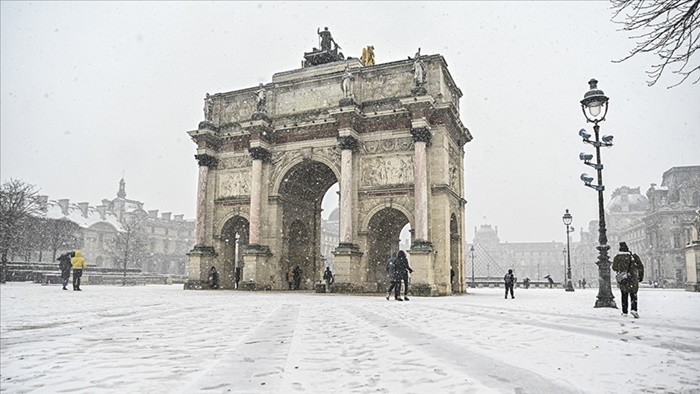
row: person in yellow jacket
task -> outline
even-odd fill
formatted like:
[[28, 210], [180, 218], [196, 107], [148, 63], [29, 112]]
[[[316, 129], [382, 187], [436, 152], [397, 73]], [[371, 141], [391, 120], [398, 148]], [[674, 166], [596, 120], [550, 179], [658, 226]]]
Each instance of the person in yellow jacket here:
[[82, 291], [80, 288], [80, 283], [83, 269], [88, 267], [85, 260], [82, 256], [81, 251], [77, 250], [79, 251], [75, 251], [75, 255], [71, 261], [73, 268], [73, 291]]

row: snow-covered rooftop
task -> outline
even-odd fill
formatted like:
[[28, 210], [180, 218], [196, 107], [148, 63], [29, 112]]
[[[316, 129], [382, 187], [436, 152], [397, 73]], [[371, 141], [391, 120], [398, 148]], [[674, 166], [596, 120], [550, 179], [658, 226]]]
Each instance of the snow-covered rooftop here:
[[[66, 200], [57, 201], [51, 200], [46, 205], [46, 211], [43, 213], [45, 218], [54, 219], [66, 219], [74, 222], [84, 228], [89, 228], [98, 223], [105, 223], [111, 225], [118, 231], [123, 231], [122, 226], [117, 217], [113, 212], [105, 210], [103, 217], [96, 207], [89, 206], [85, 203], [74, 204], [70, 203]], [[60, 204], [65, 204], [63, 208]], [[85, 216], [83, 208], [87, 214]], [[83, 204], [82, 208], [79, 204]]]

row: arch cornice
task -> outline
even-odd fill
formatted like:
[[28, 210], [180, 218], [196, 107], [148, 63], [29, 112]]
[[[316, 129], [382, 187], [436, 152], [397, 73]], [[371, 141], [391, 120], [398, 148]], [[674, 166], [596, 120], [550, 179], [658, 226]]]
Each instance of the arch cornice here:
[[249, 213], [245, 212], [239, 212], [233, 211], [228, 213], [221, 218], [217, 221], [214, 227], [213, 237], [218, 239], [221, 235], [223, 228], [228, 221], [236, 217], [240, 217], [246, 220], [246, 222], [250, 223]]
[[414, 219], [410, 209], [406, 207], [401, 203], [396, 202], [392, 201], [391, 205], [387, 207], [385, 202], [379, 201], [370, 209], [362, 220], [360, 228], [357, 230], [360, 232], [368, 232], [369, 223], [373, 216], [383, 209], [388, 208], [392, 208], [397, 210], [404, 214], [408, 220], [411, 225], [411, 228], [413, 228]]
[[299, 151], [285, 151], [285, 153], [295, 156], [289, 159], [285, 164], [282, 159], [278, 159], [278, 164], [275, 163], [275, 157], [273, 153], [273, 160], [271, 164], [273, 166], [281, 164], [278, 170], [272, 168], [270, 175], [275, 179], [271, 179], [272, 186], [271, 195], [279, 195], [279, 190], [285, 175], [295, 166], [309, 160], [318, 162], [325, 165], [334, 173], [336, 180], [340, 180], [339, 153], [338, 155], [338, 163], [332, 161], [328, 158], [311, 152], [308, 156]]

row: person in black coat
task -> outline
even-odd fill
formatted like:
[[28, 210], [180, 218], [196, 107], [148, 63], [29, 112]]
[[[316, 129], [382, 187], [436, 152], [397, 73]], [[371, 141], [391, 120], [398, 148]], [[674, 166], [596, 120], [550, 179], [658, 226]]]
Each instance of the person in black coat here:
[[218, 289], [219, 287], [219, 274], [217, 270], [214, 266], [212, 266], [209, 273], [209, 284], [212, 289]]
[[334, 282], [334, 277], [331, 270], [330, 271], [330, 267], [326, 267], [323, 277], [326, 283], [326, 290], [330, 292], [330, 287]]
[[235, 289], [237, 289], [239, 288], [239, 284], [241, 277], [241, 272], [240, 267], [235, 267], [234, 274], [234, 285]]
[[625, 242], [619, 242], [619, 249], [620, 253], [613, 258], [612, 269], [618, 273], [627, 272], [630, 276], [628, 280], [622, 283], [618, 282], [618, 286], [621, 292], [622, 310], [622, 315], [627, 317], [628, 305], [631, 301], [631, 313], [635, 318], [639, 318], [638, 309], [638, 299], [637, 295], [639, 287], [639, 283], [644, 279], [644, 267], [642, 262], [638, 255], [631, 252]]
[[294, 284], [294, 288], [295, 290], [299, 290], [301, 281], [302, 272], [301, 268], [297, 265], [294, 269], [293, 272]]
[[553, 284], [554, 282], [550, 275], [547, 275], [543, 278], [546, 278], [548, 280], [550, 288], [553, 288]]
[[397, 297], [397, 300], [402, 301], [408, 301], [409, 299], [407, 295], [409, 284], [409, 273], [412, 273], [413, 271], [409, 264], [408, 260], [404, 251], [400, 250], [397, 255], [395, 264], [396, 264], [397, 279], [399, 283], [397, 286], [400, 288], [400, 282], [403, 281], [404, 285], [404, 295], [403, 299]]
[[389, 300], [391, 295], [392, 289], [394, 292], [395, 300], [403, 301], [400, 297], [400, 280], [397, 275], [396, 266], [397, 252], [392, 252], [390, 258], [388, 259], [386, 264], [387, 278], [390, 284], [389, 288], [387, 290], [386, 299]]
[[64, 290], [68, 290], [67, 287], [69, 280], [72, 267], [71, 260], [75, 255], [74, 252], [65, 252], [56, 259], [59, 261], [59, 268], [61, 272], [61, 282]]
[[507, 274], [504, 276], [505, 288], [505, 300], [506, 298], [507, 300], [509, 291], [510, 291], [511, 298], [514, 299], [514, 291], [515, 277], [514, 277], [512, 269], [509, 269]]

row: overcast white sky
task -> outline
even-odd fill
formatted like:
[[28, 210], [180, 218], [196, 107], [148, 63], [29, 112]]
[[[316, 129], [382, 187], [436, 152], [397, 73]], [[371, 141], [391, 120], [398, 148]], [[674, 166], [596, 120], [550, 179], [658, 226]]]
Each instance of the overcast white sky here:
[[583, 186], [578, 177], [583, 172], [593, 173], [578, 160], [579, 151], [592, 151], [576, 134], [586, 124], [579, 103], [593, 76], [611, 100], [610, 113], [600, 132], [615, 135], [615, 146], [603, 152], [606, 203], [614, 189], [623, 185], [647, 189], [650, 183], [660, 183], [663, 172], [674, 166], [700, 165], [700, 85], [688, 83], [667, 90], [677, 80], [669, 75], [653, 88], [647, 87], [645, 72], [656, 59], [651, 56], [635, 58], [618, 65], [610, 61], [624, 57], [635, 43], [613, 21], [609, 2], [147, 2], [2, 2], [1, 7], [1, 179], [21, 178], [55, 199], [66, 198], [98, 205], [102, 198], [115, 198], [122, 173], [127, 183], [127, 197], [145, 202], [145, 207], [195, 218], [196, 174], [195, 145], [185, 132], [196, 128], [202, 116], [204, 94], [236, 90], [270, 82], [274, 73], [298, 68], [304, 52], [318, 45], [316, 29], [327, 25], [346, 56], [359, 57], [362, 47], [374, 44], [377, 64], [406, 58], [420, 47], [422, 54], [442, 54], [462, 92], [461, 117], [475, 139], [465, 146], [467, 217], [467, 241], [472, 241], [474, 227], [487, 222], [498, 227], [502, 242], [561, 241], [566, 237], [560, 217], [568, 207], [578, 230], [597, 217], [596, 192]]

